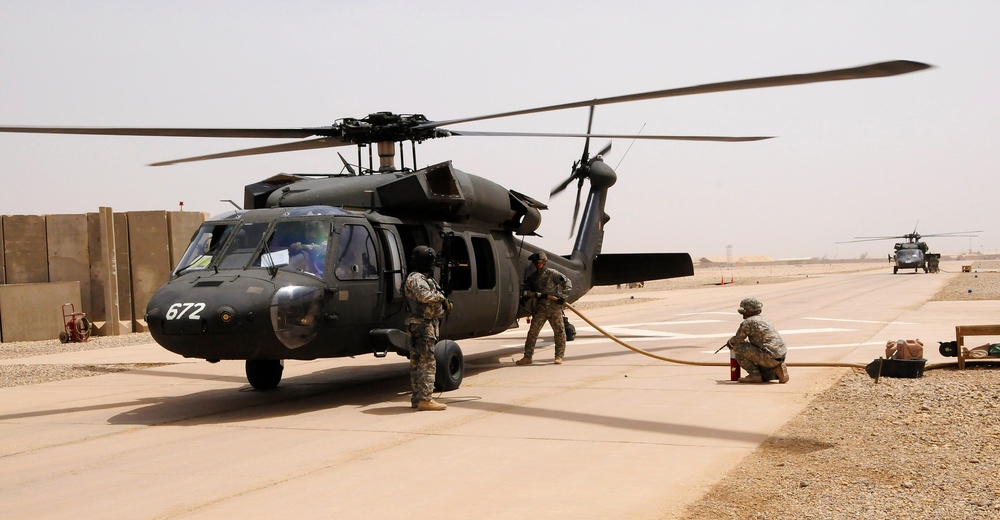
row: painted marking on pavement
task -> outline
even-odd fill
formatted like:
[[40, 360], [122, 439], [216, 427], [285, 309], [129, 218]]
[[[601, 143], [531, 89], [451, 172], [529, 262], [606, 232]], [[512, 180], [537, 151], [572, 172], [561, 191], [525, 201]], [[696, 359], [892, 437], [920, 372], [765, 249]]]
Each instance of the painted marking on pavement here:
[[[786, 350], [807, 350], [814, 349], [837, 348], [849, 348], [876, 345], [884, 345], [885, 342], [877, 341], [875, 342], [849, 343], [845, 344], [826, 344], [816, 345], [794, 346], [786, 346]], [[702, 353], [712, 354], [716, 351], [702, 351]], [[722, 351], [719, 353], [723, 353], [727, 351]]]
[[826, 321], [843, 322], [858, 323], [881, 324], [904, 325], [916, 325], [916, 323], [910, 322], [886, 321], [858, 320], [829, 318], [809, 317], [805, 317], [801, 319], [809, 320]]

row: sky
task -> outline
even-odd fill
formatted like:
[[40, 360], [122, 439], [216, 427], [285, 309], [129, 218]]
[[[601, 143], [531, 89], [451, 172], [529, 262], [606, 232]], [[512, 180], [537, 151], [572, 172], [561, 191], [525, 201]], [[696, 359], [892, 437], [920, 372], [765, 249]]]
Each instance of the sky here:
[[[932, 252], [999, 251], [1000, 131], [1000, 3], [989, 1], [615, 1], [296, 1], [0, 1], [0, 125], [273, 128], [325, 127], [338, 119], [388, 111], [443, 120], [706, 83], [844, 68], [897, 59], [926, 62], [935, 68], [901, 76], [680, 97], [597, 107], [593, 131], [621, 134], [777, 136], [767, 141], [740, 143], [614, 140], [605, 160], [619, 174], [608, 200], [604, 252], [688, 252], [694, 257], [853, 258], [886, 256], [895, 240], [843, 243], [857, 237], [982, 231], [969, 238], [927, 238]], [[337, 150], [351, 160], [358, 155], [352, 146], [152, 167], [153, 162], [287, 142], [270, 140], [0, 134], [0, 214], [48, 214], [167, 209], [220, 214], [243, 200], [243, 186], [280, 173], [338, 173], [342, 168]], [[417, 146], [418, 167], [443, 161], [549, 204], [533, 242], [557, 253], [569, 253], [573, 190], [549, 198], [549, 191], [567, 177], [583, 150], [582, 138], [468, 137], [429, 140]], [[585, 132], [586, 108], [458, 125], [463, 130]]]

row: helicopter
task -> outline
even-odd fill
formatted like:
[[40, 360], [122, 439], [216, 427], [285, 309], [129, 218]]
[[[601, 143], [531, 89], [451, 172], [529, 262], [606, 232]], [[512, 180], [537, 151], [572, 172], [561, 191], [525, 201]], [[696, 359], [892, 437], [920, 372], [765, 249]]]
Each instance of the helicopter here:
[[922, 269], [925, 273], [938, 271], [939, 253], [930, 253], [928, 245], [920, 239], [927, 237], [975, 237], [967, 233], [978, 233], [983, 231], [968, 231], [932, 234], [921, 235], [917, 231], [915, 226], [913, 232], [897, 236], [867, 237], [857, 237], [853, 240], [839, 243], [850, 243], [867, 241], [884, 240], [905, 239], [905, 242], [898, 242], [894, 244], [894, 254], [888, 256], [893, 264], [893, 274], [897, 274], [900, 269], [914, 269], [915, 273]]
[[[576, 181], [577, 191], [572, 223], [576, 236], [571, 252], [562, 256], [546, 251], [549, 266], [569, 277], [573, 288], [566, 300], [573, 303], [595, 286], [623, 284], [694, 275], [689, 253], [602, 253], [603, 236], [610, 217], [604, 212], [609, 190], [617, 181], [617, 173], [602, 160], [611, 145], [590, 156], [591, 138], [735, 142], [756, 141], [772, 137], [618, 135], [591, 132], [595, 106], [707, 93], [901, 75], [929, 68], [925, 63], [897, 60], [852, 68], [715, 83], [597, 99], [449, 120], [430, 120], [423, 115], [376, 112], [360, 118], [345, 118], [323, 127], [255, 129], [213, 128], [135, 128], [0, 126], [0, 132], [104, 135], [312, 139], [153, 163], [159, 166], [195, 161], [329, 147], [357, 146], [358, 168], [341, 158], [347, 171], [328, 175], [282, 174], [245, 186], [243, 207], [211, 218], [201, 225], [167, 281], [149, 300], [144, 317], [154, 341], [173, 353], [209, 361], [244, 360], [247, 380], [255, 390], [274, 389], [280, 382], [285, 361], [369, 355], [408, 354], [409, 342], [403, 323], [408, 311], [403, 292], [410, 250], [427, 244], [437, 252], [435, 274], [455, 309], [441, 323], [441, 339], [435, 347], [438, 392], [458, 389], [464, 376], [464, 356], [456, 340], [497, 334], [517, 325], [518, 319], [530, 315], [519, 294], [529, 256], [544, 250], [524, 241], [525, 236], [536, 236], [546, 204], [487, 179], [461, 170], [448, 161], [417, 168], [416, 143], [451, 136], [495, 136], [573, 137], [585, 139], [581, 158], [573, 163], [569, 177], [549, 192], [555, 197]], [[495, 132], [454, 129], [461, 123], [586, 107], [590, 112], [586, 133]], [[406, 166], [405, 143], [411, 143], [410, 166]], [[580, 212], [583, 184], [590, 185]], [[368, 168], [361, 166], [367, 150]]]

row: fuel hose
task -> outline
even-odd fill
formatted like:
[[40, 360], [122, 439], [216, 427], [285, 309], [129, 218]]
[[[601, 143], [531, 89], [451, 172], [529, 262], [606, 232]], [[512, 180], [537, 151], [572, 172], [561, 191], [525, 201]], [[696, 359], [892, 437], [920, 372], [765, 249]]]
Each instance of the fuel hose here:
[[[629, 344], [608, 332], [592, 321], [569, 303], [565, 303], [564, 306], [601, 334], [616, 343], [636, 353], [655, 359], [671, 363], [698, 366], [729, 366], [729, 362], [705, 362], [677, 359], [658, 355], [644, 350]], [[791, 367], [829, 367], [866, 369], [866, 364], [852, 363], [807, 362], [799, 363], [792, 363], [786, 362], [785, 365]], [[958, 366], [957, 363], [939, 363], [926, 365], [924, 370]]]

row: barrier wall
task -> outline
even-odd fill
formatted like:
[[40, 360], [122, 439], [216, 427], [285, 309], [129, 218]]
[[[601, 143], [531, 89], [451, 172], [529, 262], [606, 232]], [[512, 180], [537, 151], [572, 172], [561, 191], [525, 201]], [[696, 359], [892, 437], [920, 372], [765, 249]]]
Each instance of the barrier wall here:
[[63, 311], [62, 306], [65, 302], [72, 304], [73, 308], [67, 307], [66, 312], [80, 311], [80, 296], [79, 282], [56, 282], [54, 283], [37, 283], [0, 285], [0, 321], [3, 325], [0, 329], [0, 342], [31, 341], [58, 338], [60, 332], [64, 330]]
[[[184, 251], [192, 235], [207, 217], [205, 213], [189, 212], [143, 211], [137, 212], [113, 213], [114, 244], [103, 244], [101, 240], [101, 221], [99, 212], [80, 215], [4, 215], [0, 221], [0, 287], [24, 286], [8, 293], [23, 298], [16, 323], [12, 314], [0, 315], [0, 341], [14, 341], [7, 337], [43, 339], [57, 338], [60, 329], [52, 331], [51, 324], [38, 325], [38, 330], [24, 331], [23, 316], [33, 313], [52, 315], [53, 305], [42, 285], [75, 282], [76, 297], [57, 304], [54, 308], [61, 318], [60, 304], [74, 302], [77, 312], [84, 312], [95, 327], [95, 334], [101, 334], [108, 315], [106, 292], [109, 269], [104, 264], [104, 249], [106, 245], [113, 254], [117, 288], [119, 320], [125, 333], [146, 330], [142, 319], [145, 307], [155, 290], [168, 280], [170, 271]], [[8, 300], [8, 306], [19, 305], [12, 300]]]

